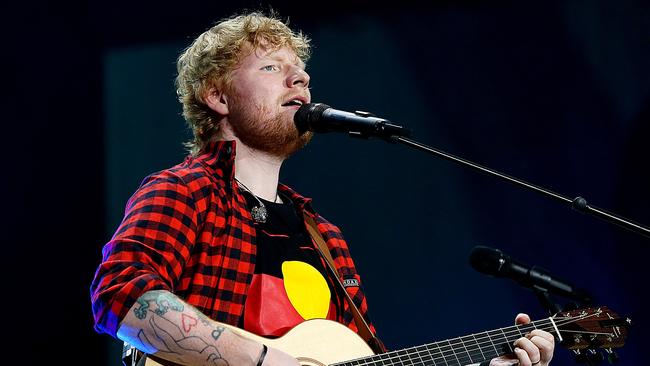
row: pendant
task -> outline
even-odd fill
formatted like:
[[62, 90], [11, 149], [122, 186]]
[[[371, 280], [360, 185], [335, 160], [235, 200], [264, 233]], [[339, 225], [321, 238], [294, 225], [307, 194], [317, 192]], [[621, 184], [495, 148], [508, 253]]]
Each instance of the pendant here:
[[258, 206], [251, 209], [251, 215], [254, 221], [258, 223], [266, 223], [268, 216], [268, 214], [265, 206]]

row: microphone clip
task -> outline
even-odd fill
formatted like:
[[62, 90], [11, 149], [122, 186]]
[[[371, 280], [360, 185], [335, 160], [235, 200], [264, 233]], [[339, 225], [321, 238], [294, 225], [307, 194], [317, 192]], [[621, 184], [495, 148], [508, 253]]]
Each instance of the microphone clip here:
[[[372, 137], [379, 137], [384, 140], [392, 143], [396, 143], [399, 137], [409, 137], [411, 134], [411, 130], [397, 125], [392, 124], [385, 120], [383, 120], [375, 125], [375, 131], [349, 131], [348, 134], [350, 137], [369, 140]], [[361, 117], [373, 117], [377, 118], [376, 115], [370, 112], [356, 110], [354, 114]]]

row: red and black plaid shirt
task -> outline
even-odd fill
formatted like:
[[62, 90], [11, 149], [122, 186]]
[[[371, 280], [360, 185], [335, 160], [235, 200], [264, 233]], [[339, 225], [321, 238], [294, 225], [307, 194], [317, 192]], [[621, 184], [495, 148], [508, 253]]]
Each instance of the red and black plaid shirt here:
[[[237, 326], [240, 322], [249, 285], [253, 276], [256, 259], [256, 233], [245, 199], [237, 189], [233, 189], [234, 173], [234, 142], [220, 141], [212, 144], [205, 154], [194, 158], [188, 157], [182, 164], [148, 176], [127, 203], [124, 219], [112, 238], [103, 248], [103, 259], [95, 274], [91, 287], [91, 296], [96, 330], [116, 336], [119, 323], [139, 297], [146, 291], [160, 289], [171, 291], [214, 320]], [[340, 230], [312, 210], [310, 199], [301, 196], [281, 183], [278, 188], [293, 201], [300, 210], [312, 215], [329, 248], [339, 275], [347, 283], [360, 284], [360, 279]], [[366, 299], [359, 285], [346, 288], [374, 332], [374, 328], [368, 319]], [[338, 321], [357, 331], [352, 315], [346, 302]]]

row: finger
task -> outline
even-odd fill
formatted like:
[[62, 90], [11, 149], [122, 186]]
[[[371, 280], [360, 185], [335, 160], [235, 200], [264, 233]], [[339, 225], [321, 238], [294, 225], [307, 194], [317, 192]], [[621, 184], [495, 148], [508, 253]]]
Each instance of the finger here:
[[496, 358], [492, 359], [489, 365], [490, 366], [510, 366], [517, 365], [519, 364], [519, 360], [510, 356], [503, 356]]
[[514, 351], [515, 355], [516, 355], [519, 362], [519, 366], [532, 366], [532, 362], [529, 355], [526, 351], [521, 348], [515, 348]]
[[537, 336], [541, 337], [552, 343], [556, 342], [554, 337], [551, 333], [541, 330], [532, 330], [527, 336], [527, 338], [531, 339], [532, 337]]
[[515, 324], [519, 325], [523, 324], [527, 324], [531, 322], [531, 320], [529, 316], [527, 314], [523, 313], [519, 313], [516, 317], [515, 320]]
[[539, 361], [546, 363], [550, 362], [553, 356], [554, 343], [543, 337], [535, 335], [529, 340], [538, 348], [540, 356]]
[[[528, 364], [537, 363], [540, 361], [541, 357], [540, 350], [534, 342], [527, 338], [523, 337], [515, 341], [514, 345], [522, 350], [526, 354], [526, 358], [530, 363]], [[523, 366], [523, 361], [519, 353], [516, 353]]]

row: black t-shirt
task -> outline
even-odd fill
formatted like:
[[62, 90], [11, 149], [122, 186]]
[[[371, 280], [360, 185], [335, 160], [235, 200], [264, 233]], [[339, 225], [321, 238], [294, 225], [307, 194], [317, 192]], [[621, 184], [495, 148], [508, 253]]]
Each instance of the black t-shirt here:
[[[261, 200], [269, 213], [266, 223], [256, 223], [257, 251], [254, 275], [247, 295], [243, 320], [243, 328], [256, 334], [264, 336], [280, 336], [304, 320], [316, 318], [336, 319], [337, 309], [337, 297], [322, 260], [305, 228], [302, 218], [289, 198], [282, 196], [283, 203], [277, 203]], [[244, 192], [249, 209], [260, 206], [259, 202], [249, 193]]]

